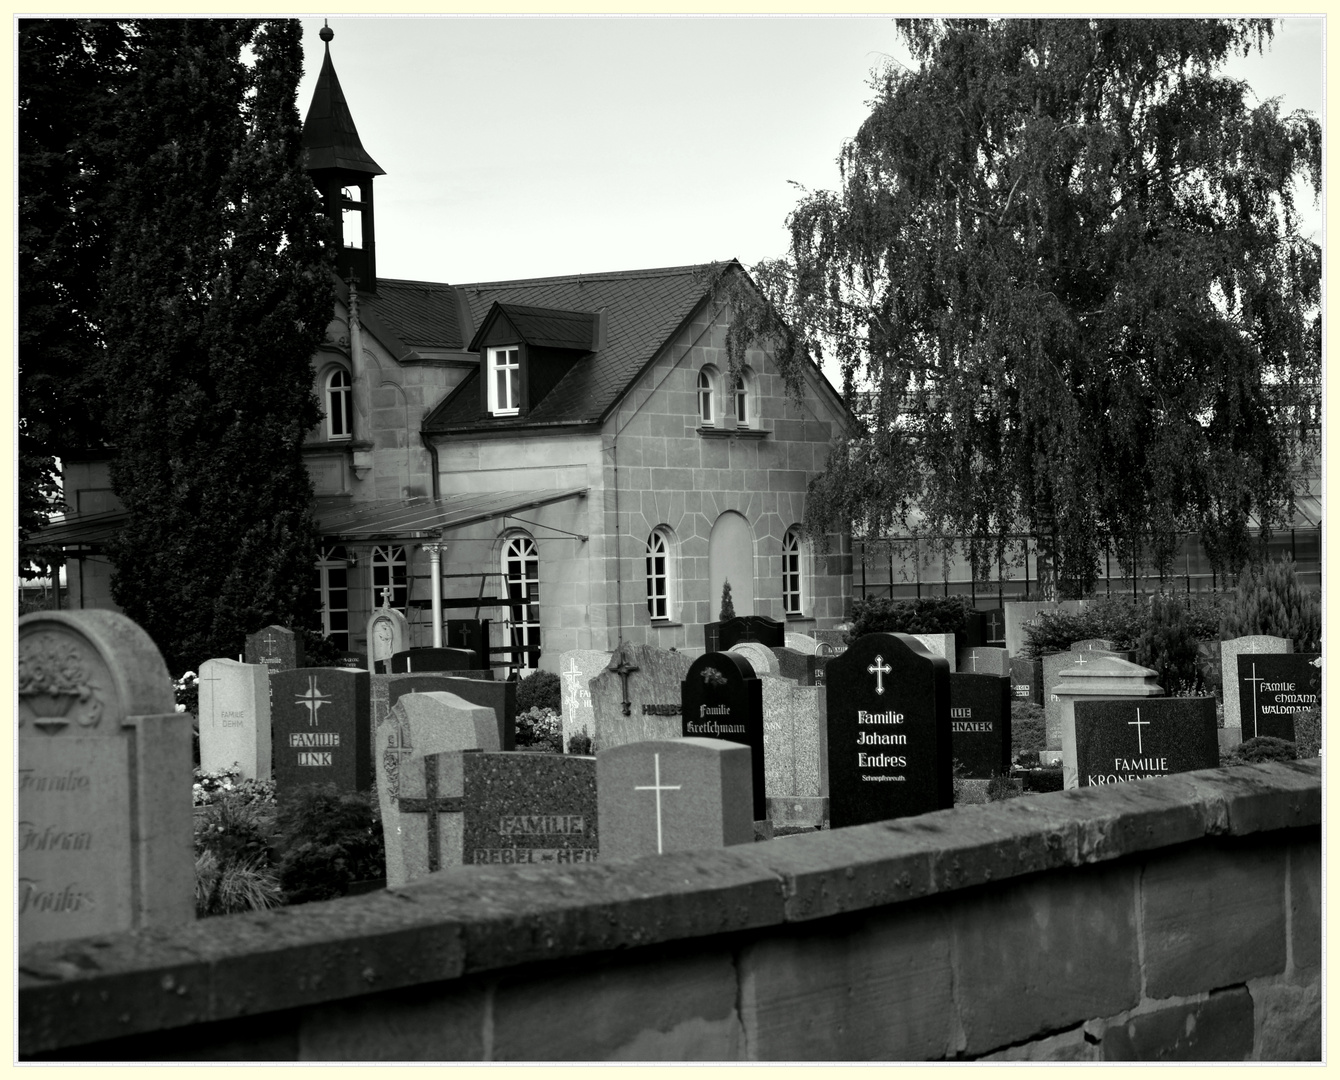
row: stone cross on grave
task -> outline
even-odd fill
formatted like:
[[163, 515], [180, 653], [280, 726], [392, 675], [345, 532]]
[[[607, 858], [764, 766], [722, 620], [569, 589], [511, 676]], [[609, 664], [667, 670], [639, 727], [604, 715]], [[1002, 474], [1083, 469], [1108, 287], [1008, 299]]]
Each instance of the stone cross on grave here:
[[998, 628], [999, 626], [999, 617], [993, 610], [988, 624], [990, 627], [992, 641], [999, 640]]
[[1075, 660], [1076, 665], [1083, 666], [1089, 662], [1081, 656]]
[[393, 593], [393, 589], [389, 586], [382, 588], [382, 606], [383, 610], [389, 610], [391, 605], [391, 600]]
[[1136, 720], [1128, 722], [1128, 726], [1137, 726], [1137, 737], [1138, 753], [1143, 754], [1141, 731], [1141, 726], [1149, 726], [1150, 722], [1140, 720], [1140, 714], [1138, 706], [1136, 709]]
[[470, 628], [466, 625], [462, 624], [458, 626], [461, 648], [468, 647], [470, 639]]
[[884, 689], [882, 680], [884, 675], [892, 672], [892, 667], [886, 664], [882, 655], [877, 654], [874, 663], [868, 666], [867, 671], [876, 676], [876, 695], [883, 695]]
[[[216, 719], [217, 705], [217, 695], [211, 693], [210, 697], [211, 705], [211, 714], [209, 719], [212, 721]], [[197, 677], [197, 682], [211, 682], [222, 681], [218, 675], [211, 675], [209, 678]]]
[[309, 724], [315, 725], [317, 721], [316, 714], [320, 707], [331, 700], [329, 696], [321, 693], [316, 685], [316, 676], [309, 676], [309, 690], [307, 694], [295, 695], [295, 700], [309, 708], [310, 713]]
[[439, 792], [438, 759], [436, 755], [428, 755], [423, 758], [425, 786], [425, 798], [399, 796], [398, 806], [401, 813], [423, 813], [427, 815], [428, 871], [432, 872], [440, 869], [440, 838], [439, 817], [440, 813], [464, 813], [465, 797], [440, 797]]
[[1252, 684], [1252, 700], [1253, 738], [1256, 734], [1257, 700], [1257, 693], [1260, 683], [1265, 681], [1263, 677], [1258, 677], [1256, 673], [1256, 664], [1253, 660], [1252, 667], [1252, 676], [1242, 680]]
[[612, 656], [608, 669], [620, 676], [623, 690], [622, 715], [626, 717], [631, 716], [631, 703], [628, 690], [628, 675], [640, 669], [629, 660], [628, 646], [622, 642]]
[[661, 791], [681, 790], [682, 785], [661, 785], [659, 771], [659, 753], [654, 753], [654, 785], [647, 785], [635, 786], [634, 791], [654, 791], [656, 795], [657, 854], [663, 854], [662, 810], [661, 805]]

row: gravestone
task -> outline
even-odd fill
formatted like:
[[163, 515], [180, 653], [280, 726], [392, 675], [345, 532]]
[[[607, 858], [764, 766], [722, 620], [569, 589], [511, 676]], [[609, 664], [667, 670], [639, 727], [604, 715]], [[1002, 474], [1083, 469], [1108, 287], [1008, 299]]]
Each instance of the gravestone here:
[[291, 797], [300, 787], [333, 783], [340, 792], [368, 791], [373, 779], [369, 677], [367, 671], [338, 668], [299, 668], [273, 673], [270, 677], [272, 726], [274, 733], [273, 771], [277, 799]]
[[333, 666], [345, 668], [354, 668], [370, 670], [367, 654], [346, 650], [338, 655]]
[[970, 649], [974, 647], [989, 646], [1005, 647], [1005, 624], [1003, 607], [993, 609], [977, 609], [968, 612], [965, 628], [964, 646]]
[[245, 662], [252, 664], [264, 664], [273, 673], [303, 667], [305, 663], [304, 648], [302, 638], [290, 629], [276, 625], [270, 625], [257, 632], [246, 636], [244, 652]]
[[203, 772], [216, 772], [238, 764], [242, 779], [269, 780], [272, 773], [272, 743], [269, 671], [265, 665], [240, 663], [229, 659], [217, 658], [204, 661], [199, 672], [199, 712], [200, 766]]
[[625, 743], [597, 754], [597, 799], [601, 862], [620, 861], [648, 855], [715, 848], [750, 842], [754, 839], [752, 769], [749, 747], [723, 740], [692, 737]]
[[761, 677], [763, 710], [764, 762], [764, 783], [768, 801], [768, 818], [775, 826], [823, 828], [829, 818], [822, 758], [824, 744], [819, 705], [820, 689], [810, 685], [801, 685], [783, 677]]
[[390, 656], [389, 673], [406, 673], [456, 671], [479, 671], [477, 678], [492, 678], [492, 671], [484, 674], [479, 661], [479, 655], [471, 650], [444, 647], [438, 648], [427, 647], [405, 650]]
[[1100, 639], [1086, 639], [1070, 643], [1069, 651], [1078, 652], [1098, 652], [1113, 653], [1117, 651], [1116, 643], [1109, 639]]
[[1237, 658], [1239, 697], [1241, 704], [1243, 739], [1266, 736], [1296, 741], [1293, 713], [1321, 706], [1321, 658], [1319, 654], [1275, 653], [1271, 654], [1239, 654]]
[[1074, 710], [1077, 786], [1097, 786], [1220, 766], [1215, 701], [1212, 697], [1178, 698], [1076, 700]]
[[1017, 700], [1028, 701], [1040, 707], [1043, 703], [1043, 669], [1041, 659], [1010, 657], [1010, 673], [1013, 697]]
[[1243, 654], [1293, 654], [1295, 645], [1292, 640], [1270, 635], [1249, 635], [1220, 642], [1220, 646], [1225, 729], [1243, 728], [1243, 714], [1240, 691], [1242, 685], [1238, 677], [1238, 657]]
[[[1046, 654], [1041, 658], [1042, 674], [1043, 704], [1046, 716], [1046, 749], [1050, 751], [1061, 750], [1062, 721], [1060, 700], [1055, 691], [1057, 684], [1063, 680], [1063, 672], [1073, 669], [1083, 669], [1110, 654], [1093, 651], [1068, 651]], [[1116, 658], [1128, 661], [1125, 655]]]
[[445, 624], [445, 636], [444, 645], [454, 648], [474, 651], [479, 659], [479, 666], [486, 669], [491, 667], [490, 619], [446, 619]]
[[831, 826], [836, 828], [950, 808], [953, 803], [948, 661], [931, 653], [911, 635], [877, 633], [860, 636], [845, 653], [829, 661], [826, 686], [827, 768]]
[[384, 594], [383, 606], [371, 614], [366, 625], [366, 640], [368, 651], [369, 671], [373, 673], [387, 673], [392, 656], [410, 648], [410, 629], [406, 617], [399, 611], [389, 606], [389, 591]]
[[957, 660], [957, 671], [972, 674], [987, 674], [1001, 676], [1009, 676], [1011, 672], [1010, 665], [1011, 659], [1005, 649], [989, 646], [977, 646], [960, 650]]
[[817, 650], [818, 642], [814, 636], [787, 631], [784, 635], [784, 643], [782, 647], [812, 656]]
[[626, 644], [621, 650], [616, 650], [605, 669], [589, 682], [595, 727], [594, 734], [597, 752], [601, 752], [626, 743], [680, 737], [682, 729], [681, 687], [692, 661], [685, 654], [652, 646]]
[[732, 651], [723, 653], [707, 653], [695, 660], [686, 674], [681, 691], [683, 736], [724, 740], [749, 746], [751, 756], [753, 803], [753, 822], [767, 819], [767, 793], [765, 787], [762, 685], [749, 662], [742, 654]]
[[816, 642], [816, 653], [827, 647], [826, 656], [838, 655], [846, 649], [848, 644], [847, 639], [848, 628], [844, 626], [839, 628], [817, 629], [812, 634]]
[[740, 642], [733, 646], [727, 651], [741, 656], [747, 660], [756, 677], [769, 676], [775, 676], [780, 674], [780, 663], [772, 648], [753, 642]]
[[1078, 768], [1075, 735], [1075, 705], [1079, 700], [1097, 698], [1121, 698], [1146, 700], [1163, 696], [1164, 690], [1156, 683], [1157, 673], [1153, 670], [1116, 657], [1088, 654], [1093, 657], [1090, 662], [1064, 669], [1054, 687], [1061, 748], [1062, 781], [1065, 789], [1078, 786]]
[[1004, 606], [1005, 636], [1005, 647], [1012, 656], [1019, 655], [1029, 640], [1028, 626], [1043, 612], [1077, 612], [1084, 609], [1086, 602], [1081, 600], [1070, 600], [1057, 602], [1039, 601], [1007, 601]]
[[783, 678], [791, 680], [803, 686], [813, 686], [815, 682], [816, 656], [813, 652], [805, 652], [786, 647], [772, 649], [778, 663], [778, 674]]
[[763, 616], [747, 615], [720, 622], [704, 624], [705, 650], [709, 652], [727, 651], [734, 645], [743, 641], [753, 641], [771, 647], [785, 645], [785, 623]]
[[474, 705], [482, 706], [494, 711], [499, 727], [499, 745], [503, 751], [515, 749], [516, 713], [516, 683], [442, 673], [415, 674], [407, 673], [371, 676], [371, 691], [373, 726], [379, 725], [397, 700], [405, 694], [439, 691], [453, 694]]
[[29, 613], [18, 620], [17, 667], [17, 875], [15, 901], [19, 946], [183, 923], [194, 919], [195, 874], [192, 841], [192, 723], [189, 714], [176, 712], [172, 680], [157, 647], [140, 627], [122, 614], [101, 610]]
[[465, 864], [566, 864], [595, 861], [598, 856], [597, 769], [596, 757], [518, 751], [469, 754], [464, 756], [463, 860]]
[[949, 679], [951, 742], [953, 759], [962, 766], [958, 776], [964, 779], [988, 780], [995, 776], [1009, 776], [1011, 762], [1011, 734], [1010, 685], [1008, 678], [992, 674], [951, 673]]
[[489, 708], [471, 704], [451, 693], [433, 691], [407, 693], [397, 700], [376, 733], [377, 786], [385, 840], [388, 887], [395, 887], [442, 868], [462, 864], [464, 789], [462, 751], [498, 748], [496, 719]]
[[946, 659], [951, 673], [956, 670], [957, 644], [955, 634], [915, 634], [909, 635], [921, 643], [929, 653]]
[[561, 718], [563, 747], [566, 753], [571, 737], [583, 733], [594, 739], [595, 721], [589, 682], [608, 666], [612, 653], [595, 650], [571, 650], [561, 654], [559, 662], [562, 702]]

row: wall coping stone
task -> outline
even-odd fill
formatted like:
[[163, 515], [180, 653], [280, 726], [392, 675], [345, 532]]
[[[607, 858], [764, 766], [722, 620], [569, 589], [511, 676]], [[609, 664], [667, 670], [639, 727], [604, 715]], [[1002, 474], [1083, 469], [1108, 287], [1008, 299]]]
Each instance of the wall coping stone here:
[[535, 962], [793, 923], [871, 908], [1045, 870], [1102, 862], [1211, 836], [1236, 836], [1321, 823], [1320, 759], [1197, 771], [1123, 784], [1068, 790], [725, 849], [650, 857], [627, 863], [451, 868], [397, 889], [268, 911], [208, 918], [184, 926], [155, 928], [31, 946], [19, 956], [19, 1046], [23, 1056], [151, 1031], [294, 1008]]

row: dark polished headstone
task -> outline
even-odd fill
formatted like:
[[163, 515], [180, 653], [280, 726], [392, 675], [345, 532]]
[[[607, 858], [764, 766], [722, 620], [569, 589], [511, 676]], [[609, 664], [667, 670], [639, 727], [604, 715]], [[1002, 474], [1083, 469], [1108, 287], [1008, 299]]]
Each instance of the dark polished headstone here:
[[777, 659], [781, 677], [789, 679], [802, 686], [811, 686], [815, 684], [816, 656], [813, 654], [786, 647], [777, 647], [772, 650]]
[[472, 650], [452, 648], [430, 648], [407, 649], [390, 657], [390, 673], [450, 671], [471, 671], [480, 669], [479, 654]]
[[1028, 658], [1010, 657], [1010, 675], [1012, 696], [1017, 700], [1028, 701], [1039, 706], [1043, 706], [1043, 661], [1039, 658]]
[[826, 676], [828, 773], [831, 827], [835, 828], [951, 808], [953, 800], [948, 661], [932, 654], [910, 635], [877, 633], [859, 637], [846, 652], [828, 662]]
[[270, 673], [273, 744], [272, 766], [277, 798], [289, 797], [301, 786], [333, 782], [339, 791], [367, 791], [372, 786], [371, 729], [369, 672], [342, 668], [300, 668]]
[[516, 682], [500, 681], [479, 677], [467, 677], [442, 673], [408, 673], [391, 677], [387, 692], [387, 708], [393, 707], [400, 697], [409, 693], [439, 691], [452, 693], [471, 704], [493, 709], [499, 724], [500, 747], [504, 751], [515, 750], [516, 712]]
[[1239, 691], [1243, 739], [1267, 736], [1295, 742], [1293, 714], [1321, 705], [1321, 657], [1317, 654], [1285, 653], [1248, 653], [1237, 656]]
[[457, 649], [472, 650], [479, 658], [479, 667], [490, 668], [490, 619], [446, 619], [445, 624], [444, 646]]
[[1219, 753], [1215, 699], [1207, 697], [1177, 698], [1112, 699], [1074, 700], [1078, 786], [1097, 786], [1219, 766]]
[[753, 641], [773, 648], [785, 645], [785, 623], [762, 616], [750, 615], [737, 617], [723, 622], [709, 623], [704, 625], [705, 647], [707, 652], [723, 652], [742, 641]]
[[305, 656], [302, 636], [285, 627], [270, 625], [257, 632], [246, 636], [244, 650], [245, 662], [255, 664], [265, 664], [272, 673], [305, 667]]
[[1009, 774], [1011, 758], [1010, 680], [1006, 677], [990, 674], [950, 673], [949, 680], [951, 739], [953, 759], [962, 766], [961, 777], [968, 779], [988, 779]]
[[336, 659], [334, 666], [367, 669], [368, 663], [366, 654], [350, 651], [344, 651]]
[[737, 653], [707, 653], [695, 660], [689, 668], [681, 687], [682, 719], [682, 734], [686, 737], [721, 739], [745, 745], [750, 748], [754, 821], [762, 821], [768, 816], [764, 777], [765, 771], [762, 684], [745, 658]]
[[484, 752], [464, 756], [464, 835], [463, 858], [464, 864], [566, 863], [595, 861], [598, 855], [596, 758], [592, 757], [521, 751], [504, 753]]

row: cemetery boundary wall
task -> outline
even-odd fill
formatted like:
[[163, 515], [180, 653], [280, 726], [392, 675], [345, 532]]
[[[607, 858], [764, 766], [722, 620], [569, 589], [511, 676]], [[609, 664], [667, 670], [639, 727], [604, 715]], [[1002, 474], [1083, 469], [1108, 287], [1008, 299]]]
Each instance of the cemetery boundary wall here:
[[267, 912], [208, 919], [186, 926], [34, 946], [19, 958], [19, 1055], [24, 1060], [880, 1060], [1013, 1059], [1321, 1060], [1321, 769], [1317, 760], [1209, 770], [1126, 784], [1059, 792], [720, 850], [570, 868], [464, 867], [400, 889]]

